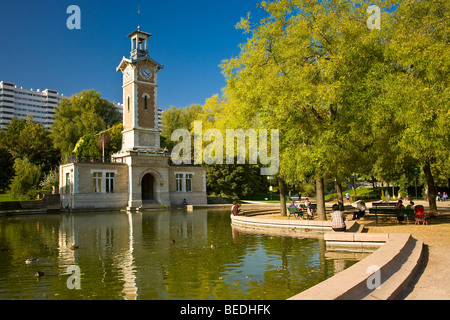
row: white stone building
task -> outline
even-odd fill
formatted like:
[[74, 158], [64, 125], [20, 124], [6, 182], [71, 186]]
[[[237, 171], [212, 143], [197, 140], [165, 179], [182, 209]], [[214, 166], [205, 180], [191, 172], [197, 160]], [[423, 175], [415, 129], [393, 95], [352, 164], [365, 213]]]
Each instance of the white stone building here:
[[149, 57], [148, 44], [148, 38], [152, 35], [138, 30], [127, 36], [131, 38], [131, 55], [129, 59], [124, 57], [116, 70], [123, 73], [123, 119], [124, 129], [122, 133], [122, 150], [113, 155], [111, 163], [70, 163], [60, 166], [60, 194], [63, 207], [74, 210], [103, 209], [122, 209], [135, 210], [164, 205], [181, 205], [185, 199], [188, 204], [206, 204], [206, 168], [195, 166], [169, 166], [170, 157], [160, 148], [160, 136], [159, 121], [161, 112], [157, 105], [157, 91], [158, 87], [157, 74], [164, 67]]

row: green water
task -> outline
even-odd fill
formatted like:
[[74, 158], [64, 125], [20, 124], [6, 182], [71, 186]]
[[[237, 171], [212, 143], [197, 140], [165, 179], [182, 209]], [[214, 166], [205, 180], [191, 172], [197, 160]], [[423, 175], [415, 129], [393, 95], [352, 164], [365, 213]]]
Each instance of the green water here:
[[[125, 299], [156, 300], [171, 299], [212, 300], [217, 299], [235, 300], [258, 299], [286, 299], [332, 276], [336, 270], [350, 266], [354, 261], [326, 259], [324, 240], [308, 239], [249, 234], [231, 228], [229, 211], [199, 210], [187, 214], [184, 210], [167, 210], [154, 212], [134, 213], [118, 212], [28, 216], [0, 218], [0, 299], [104, 299], [108, 300]], [[67, 268], [72, 265], [78, 266], [81, 274], [79, 280], [81, 289], [70, 289], [67, 284], [68, 279]], [[24, 262], [30, 258], [38, 258], [37, 263], [28, 264]], [[35, 278], [36, 271], [45, 272], [43, 277]], [[77, 245], [79, 249], [71, 250], [71, 245]]]

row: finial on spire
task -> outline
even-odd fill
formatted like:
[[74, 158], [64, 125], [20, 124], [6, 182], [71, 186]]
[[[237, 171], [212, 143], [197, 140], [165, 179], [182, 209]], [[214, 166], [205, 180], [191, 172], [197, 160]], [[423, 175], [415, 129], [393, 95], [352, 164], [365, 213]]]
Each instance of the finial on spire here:
[[138, 28], [137, 28], [139, 32], [140, 30], [140, 5], [138, 5]]

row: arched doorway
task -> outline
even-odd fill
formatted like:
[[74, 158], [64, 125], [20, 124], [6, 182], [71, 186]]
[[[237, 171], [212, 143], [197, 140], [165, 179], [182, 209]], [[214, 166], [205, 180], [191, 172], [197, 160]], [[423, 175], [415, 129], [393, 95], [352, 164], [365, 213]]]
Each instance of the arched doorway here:
[[153, 189], [154, 183], [154, 178], [152, 174], [148, 173], [142, 178], [141, 189], [142, 187], [142, 198], [143, 204], [150, 202], [154, 200], [154, 187]]

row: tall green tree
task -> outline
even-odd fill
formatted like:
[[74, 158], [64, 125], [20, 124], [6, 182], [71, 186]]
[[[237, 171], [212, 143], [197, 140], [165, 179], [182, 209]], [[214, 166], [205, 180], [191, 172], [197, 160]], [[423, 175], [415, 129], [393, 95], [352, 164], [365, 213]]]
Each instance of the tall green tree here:
[[[316, 182], [319, 219], [325, 219], [324, 178], [348, 175], [357, 170], [363, 161], [370, 158], [362, 153], [368, 152], [371, 141], [371, 128], [367, 124], [371, 117], [372, 101], [382, 90], [377, 78], [381, 77], [385, 69], [383, 53], [384, 40], [389, 32], [381, 30], [369, 30], [366, 26], [367, 17], [366, 7], [344, 0], [318, 2], [314, 1], [279, 0], [274, 2], [262, 2], [261, 6], [267, 13], [267, 17], [254, 26], [249, 19], [242, 19], [239, 26], [252, 35], [241, 47], [241, 56], [224, 61], [222, 66], [227, 82], [225, 97], [229, 102], [228, 115], [238, 121], [244, 120], [254, 127], [280, 129], [280, 178], [291, 184], [311, 176]], [[374, 1], [382, 8], [389, 4], [385, 1]]]
[[27, 157], [30, 163], [41, 166], [43, 172], [48, 172], [58, 166], [60, 157], [59, 151], [55, 148], [52, 140], [50, 136], [50, 132], [43, 127], [43, 125], [33, 121], [31, 115], [26, 119], [14, 118], [9, 122], [4, 130], [0, 134], [0, 145], [9, 152], [13, 159], [13, 160], [20, 159]]
[[24, 158], [16, 158], [14, 164], [14, 168], [15, 174], [11, 183], [9, 192], [14, 199], [23, 200], [30, 200], [34, 198], [39, 188], [39, 184], [43, 176], [42, 170], [42, 166], [35, 165], [29, 161], [28, 157], [25, 156]]
[[95, 134], [87, 134], [80, 138], [74, 148], [73, 152], [81, 161], [94, 159], [99, 160], [103, 158], [106, 160], [110, 158], [112, 154], [113, 154], [121, 150], [122, 142], [122, 137], [123, 125], [124, 124], [120, 123], [107, 129]]
[[100, 94], [94, 90], [88, 90], [74, 95], [70, 98], [63, 98], [56, 109], [54, 117], [55, 121], [51, 128], [52, 132], [51, 135], [54, 142], [55, 146], [61, 150], [62, 154], [66, 156], [71, 154], [76, 144], [81, 137], [85, 135], [92, 134], [105, 130], [108, 126], [120, 123], [122, 120], [121, 116], [114, 104], [102, 98]]
[[14, 161], [12, 156], [7, 149], [1, 146], [0, 147], [0, 169], [1, 167], [0, 176], [0, 192], [4, 192], [9, 185], [12, 178], [14, 174], [13, 165]]
[[450, 152], [450, 94], [449, 87], [450, 71], [449, 26], [450, 7], [447, 1], [440, 0], [420, 1], [409, 0], [400, 3], [395, 13], [394, 25], [392, 29], [392, 40], [386, 45], [386, 53], [393, 70], [386, 76], [385, 81], [386, 86], [381, 101], [386, 109], [393, 115], [394, 119], [387, 125], [399, 127], [396, 138], [396, 156], [403, 158], [408, 157], [413, 158], [422, 169], [425, 176], [429, 194], [429, 206], [431, 211], [437, 211], [435, 196], [436, 186], [435, 179], [437, 163], [443, 165], [442, 171], [448, 171], [448, 156]]
[[178, 129], [186, 129], [189, 131], [193, 131], [193, 125], [194, 121], [198, 120], [202, 117], [200, 115], [203, 111], [202, 105], [197, 104], [193, 104], [184, 108], [177, 108], [174, 106], [170, 106], [170, 108], [164, 111], [162, 115], [162, 121], [164, 125], [162, 130], [161, 137], [164, 138], [165, 144], [163, 147], [167, 147], [171, 150], [178, 142], [171, 141], [172, 132]]
[[237, 199], [244, 199], [252, 195], [257, 192], [262, 190], [263, 183], [262, 176], [259, 175], [259, 167], [255, 165], [240, 165], [236, 164], [230, 165], [225, 165], [215, 164], [206, 166], [207, 170], [207, 180], [206, 180], [209, 193], [214, 193], [218, 195], [230, 197]]

